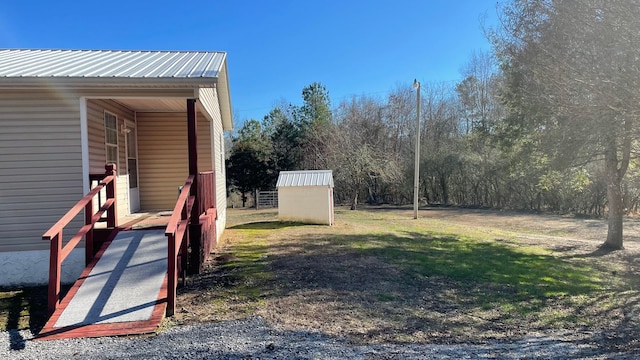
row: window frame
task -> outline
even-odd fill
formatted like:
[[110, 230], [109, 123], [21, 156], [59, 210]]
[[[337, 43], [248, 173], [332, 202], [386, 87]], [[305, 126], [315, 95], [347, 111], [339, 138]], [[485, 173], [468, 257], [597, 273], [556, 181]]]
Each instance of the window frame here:
[[[119, 144], [118, 118], [119, 117], [115, 114], [106, 110], [104, 112], [103, 119], [105, 142], [105, 164], [112, 163], [109, 159], [109, 149], [116, 149], [116, 162], [115, 160], [116, 169], [119, 171], [120, 167]], [[107, 117], [110, 116], [114, 118], [115, 124], [115, 129], [111, 128], [107, 126]], [[116, 140], [115, 144], [109, 142], [108, 131], [114, 131]]]

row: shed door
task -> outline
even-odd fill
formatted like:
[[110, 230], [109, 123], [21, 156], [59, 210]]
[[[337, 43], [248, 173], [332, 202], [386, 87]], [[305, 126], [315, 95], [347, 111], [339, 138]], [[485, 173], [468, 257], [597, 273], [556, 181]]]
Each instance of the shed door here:
[[137, 145], [137, 133], [135, 123], [130, 121], [126, 121], [126, 125], [127, 133], [126, 132], [127, 165], [129, 188], [129, 204], [130, 212], [132, 213], [140, 210], [140, 203], [138, 183]]

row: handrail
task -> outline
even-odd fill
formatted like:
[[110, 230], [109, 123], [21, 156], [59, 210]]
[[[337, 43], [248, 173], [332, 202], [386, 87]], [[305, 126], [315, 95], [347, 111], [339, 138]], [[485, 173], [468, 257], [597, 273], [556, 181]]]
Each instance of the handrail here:
[[165, 231], [165, 235], [175, 234], [176, 229], [179, 221], [181, 219], [180, 212], [181, 211], [189, 196], [192, 183], [193, 183], [194, 175], [190, 175], [187, 179], [184, 186], [182, 188], [173, 210], [172, 215], [168, 221], [167, 227]]
[[191, 220], [191, 214], [195, 200], [195, 196], [191, 195], [191, 188], [196, 176], [190, 174], [181, 190], [168, 223], [165, 234], [168, 238], [167, 298], [167, 303], [166, 316], [172, 316], [175, 312], [175, 302], [177, 294], [178, 256], [181, 252], [181, 266], [183, 273], [186, 269], [187, 249], [188, 242], [184, 240], [189, 237], [189, 224]]
[[[43, 234], [42, 239], [50, 242], [49, 282], [48, 287], [48, 311], [51, 316], [59, 304], [61, 273], [61, 264], [84, 237], [85, 241], [85, 261], [87, 265], [93, 259], [93, 230], [96, 222], [107, 212], [107, 226], [114, 228], [117, 223], [116, 200], [116, 180], [116, 166], [108, 163], [105, 167], [105, 175], [101, 182], [79, 201], [47, 231]], [[84, 209], [85, 211], [85, 225], [63, 246], [63, 229]], [[106, 187], [107, 199], [97, 212], [93, 213], [93, 198]]]
[[95, 187], [86, 195], [79, 201], [55, 224], [42, 236], [43, 240], [50, 240], [54, 237], [78, 215], [85, 207], [88, 203], [93, 201], [93, 197], [99, 193], [108, 184], [116, 178], [113, 176], [107, 176]]

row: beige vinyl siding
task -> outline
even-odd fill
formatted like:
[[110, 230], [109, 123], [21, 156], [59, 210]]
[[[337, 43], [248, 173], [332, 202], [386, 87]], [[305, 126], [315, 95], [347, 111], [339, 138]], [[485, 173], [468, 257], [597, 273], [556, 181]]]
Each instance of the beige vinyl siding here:
[[[139, 184], [141, 208], [147, 210], [171, 210], [175, 205], [179, 186], [183, 185], [188, 175], [188, 154], [186, 113], [137, 113]], [[211, 164], [210, 128], [208, 122], [202, 114], [198, 114], [198, 161], [199, 171], [211, 171]]]
[[212, 88], [200, 89], [200, 93], [201, 103], [212, 118], [211, 125], [213, 135], [212, 142], [214, 161], [214, 169], [216, 176], [216, 204], [218, 215], [216, 222], [217, 232], [218, 239], [219, 239], [226, 224], [226, 209], [227, 205], [225, 163], [224, 133], [219, 104], [216, 90]]
[[129, 188], [128, 175], [117, 176], [116, 189], [116, 193], [117, 209], [118, 219], [130, 213], [129, 208]]
[[[197, 123], [198, 161], [198, 170], [201, 172], [213, 170], [213, 166], [211, 142], [211, 129], [210, 122], [202, 113], [198, 113], [197, 118]], [[186, 129], [186, 120], [184, 120], [184, 125]], [[188, 159], [188, 153], [186, 155]]]
[[[126, 120], [135, 121], [135, 113], [129, 109], [112, 100], [94, 99], [87, 100], [87, 111], [89, 154], [89, 165], [91, 174], [99, 174], [104, 173], [106, 161], [105, 129], [104, 124], [104, 115], [105, 111], [116, 116], [117, 120], [118, 136], [118, 158], [117, 171], [118, 177], [116, 185], [117, 211], [119, 217], [129, 214], [128, 177], [128, 173], [126, 155], [126, 142], [125, 135], [119, 132]], [[97, 208], [98, 202], [97, 197], [94, 201], [94, 208]], [[102, 199], [106, 198], [103, 192]]]
[[217, 225], [218, 230], [217, 233], [219, 239], [226, 225], [226, 214], [227, 202], [226, 183], [225, 160], [225, 155], [226, 153], [222, 123], [219, 119], [213, 122], [214, 132], [214, 146], [215, 162], [216, 184], [216, 196], [218, 216]]
[[[41, 239], [43, 233], [47, 230], [82, 197], [82, 162], [80, 128], [79, 97], [62, 92], [11, 90], [0, 90], [0, 234], [0, 252], [48, 249], [49, 244]], [[64, 239], [68, 239], [79, 227], [83, 219], [81, 213], [71, 225], [65, 229]]]
[[217, 218], [216, 223], [217, 229], [216, 233], [219, 241], [226, 226], [226, 217], [227, 201], [226, 184], [225, 161], [224, 134], [223, 134], [221, 122], [214, 122], [214, 129], [215, 138], [214, 145], [214, 153], [216, 156], [215, 166], [216, 180], [216, 196]]
[[213, 153], [215, 157], [215, 167], [216, 175], [220, 177], [222, 181], [217, 181], [217, 194], [218, 208], [221, 204], [226, 209], [226, 187], [224, 169], [225, 169], [224, 162], [225, 151], [224, 146], [223, 131], [224, 133], [216, 90], [210, 88], [200, 89], [201, 101], [202, 104], [210, 115], [212, 119], [212, 131], [214, 135], [212, 138]]
[[99, 100], [91, 99], [87, 101], [87, 116], [88, 128], [89, 150], [89, 173], [104, 173], [105, 169], [106, 155], [104, 121], [104, 112], [106, 111], [117, 116], [119, 161], [118, 162], [118, 175], [127, 175], [126, 163], [127, 165], [126, 157], [125, 136], [119, 131], [125, 120], [135, 121], [135, 113], [127, 108], [114, 101], [108, 100]]

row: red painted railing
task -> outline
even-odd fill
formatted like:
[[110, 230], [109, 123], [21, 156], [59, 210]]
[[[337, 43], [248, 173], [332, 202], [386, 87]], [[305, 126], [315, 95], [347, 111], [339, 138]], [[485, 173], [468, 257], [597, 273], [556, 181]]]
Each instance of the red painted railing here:
[[180, 254], [182, 277], [184, 278], [186, 269], [187, 249], [189, 234], [189, 226], [191, 219], [191, 214], [196, 196], [190, 195], [192, 185], [194, 180], [194, 176], [190, 175], [182, 188], [165, 232], [168, 239], [167, 302], [166, 316], [172, 316], [175, 311], [177, 282], [179, 269], [178, 268], [178, 257]]
[[191, 254], [189, 268], [190, 273], [200, 273], [210, 252], [216, 245], [216, 224], [217, 214], [216, 209], [215, 176], [213, 171], [199, 172], [197, 182], [197, 202], [199, 205], [197, 227], [200, 236], [194, 236], [194, 240], [191, 244]]
[[211, 208], [215, 208], [215, 201], [216, 203], [214, 184], [215, 184], [214, 173], [213, 171], [201, 172], [200, 171], [197, 182], [199, 203], [199, 214], [204, 214], [207, 210]]
[[200, 172], [197, 177], [190, 175], [181, 189], [179, 196], [164, 234], [168, 237], [167, 307], [166, 315], [171, 316], [175, 313], [178, 278], [185, 279], [188, 268], [191, 273], [198, 273], [201, 269], [207, 256], [216, 243], [215, 221], [217, 214], [215, 207], [215, 183], [214, 172]]
[[[48, 297], [48, 310], [50, 315], [54, 312], [60, 302], [61, 272], [61, 265], [75, 247], [85, 238], [85, 258], [86, 266], [93, 258], [93, 228], [106, 211], [107, 215], [107, 228], [113, 228], [117, 227], [116, 198], [116, 166], [112, 164], [107, 164], [104, 178], [86, 195], [71, 208], [65, 215], [42, 236], [43, 240], [50, 241], [50, 251]], [[83, 209], [85, 213], [85, 224], [63, 247], [63, 230]], [[106, 199], [103, 205], [94, 214], [93, 205], [93, 198], [106, 188]]]

